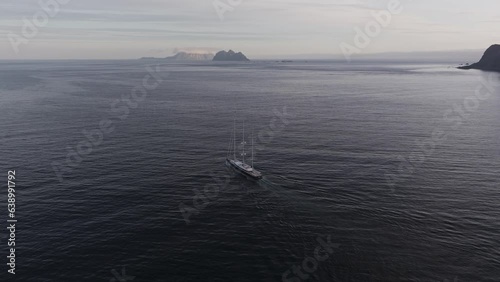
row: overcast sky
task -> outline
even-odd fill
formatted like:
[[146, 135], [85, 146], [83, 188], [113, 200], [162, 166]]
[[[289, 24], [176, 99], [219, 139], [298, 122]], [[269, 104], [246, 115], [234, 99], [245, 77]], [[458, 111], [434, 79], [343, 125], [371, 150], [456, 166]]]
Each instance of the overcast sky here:
[[[0, 0], [0, 59], [78, 59], [89, 58], [104, 59], [135, 58], [145, 56], [165, 57], [177, 50], [208, 51], [231, 49], [244, 52], [249, 57], [256, 58], [279, 54], [341, 54], [339, 45], [343, 42], [354, 45], [355, 27], [364, 28], [372, 19], [373, 11], [387, 10], [388, 0], [215, 0], [221, 3], [242, 3], [224, 13], [222, 21], [214, 7], [214, 0], [57, 0], [66, 4], [61, 4], [61, 9], [33, 34], [23, 35], [23, 18], [31, 21], [35, 13], [43, 11], [38, 0]], [[500, 43], [500, 0], [400, 0], [403, 11], [397, 15], [393, 15], [391, 22], [360, 51], [364, 53], [480, 49], [484, 49], [494, 43]], [[14, 51], [11, 41], [17, 42], [18, 52]], [[56, 0], [40, 0], [47, 3]]]

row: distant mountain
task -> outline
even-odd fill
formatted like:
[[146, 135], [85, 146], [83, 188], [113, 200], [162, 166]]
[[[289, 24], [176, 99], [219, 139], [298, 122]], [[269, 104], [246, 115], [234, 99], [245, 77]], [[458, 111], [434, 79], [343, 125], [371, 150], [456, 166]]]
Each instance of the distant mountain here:
[[458, 67], [461, 69], [475, 69], [489, 71], [499, 71], [500, 73], [500, 45], [492, 45], [486, 50], [481, 59], [479, 62], [469, 65]]
[[214, 58], [214, 54], [208, 53], [194, 53], [180, 52], [175, 55], [170, 57], [165, 58], [169, 60], [186, 61], [209, 61], [213, 59]]
[[227, 51], [229, 52], [223, 51], [221, 51], [216, 54], [213, 59], [213, 61], [250, 61], [244, 54], [240, 52], [236, 53], [232, 50]]

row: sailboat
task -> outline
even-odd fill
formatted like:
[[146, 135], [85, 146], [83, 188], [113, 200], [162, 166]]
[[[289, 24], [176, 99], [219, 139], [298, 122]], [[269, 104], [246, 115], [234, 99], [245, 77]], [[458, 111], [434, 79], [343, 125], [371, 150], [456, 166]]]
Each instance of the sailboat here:
[[252, 135], [252, 148], [251, 163], [250, 165], [245, 162], [245, 158], [246, 154], [245, 149], [246, 142], [245, 141], [245, 127], [243, 122], [243, 141], [241, 142], [242, 148], [241, 156], [243, 160], [238, 160], [236, 157], [236, 120], [234, 120], [233, 136], [232, 141], [233, 146], [232, 155], [231, 159], [231, 151], [230, 149], [231, 145], [229, 145], [228, 154], [226, 160], [226, 164], [233, 169], [239, 173], [249, 178], [254, 180], [258, 180], [262, 178], [262, 174], [258, 171], [254, 169], [254, 143], [253, 132]]

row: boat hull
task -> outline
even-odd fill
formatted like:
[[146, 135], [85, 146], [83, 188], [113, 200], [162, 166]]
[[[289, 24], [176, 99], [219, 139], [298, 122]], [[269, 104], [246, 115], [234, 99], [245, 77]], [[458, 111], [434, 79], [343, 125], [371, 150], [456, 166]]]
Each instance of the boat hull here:
[[250, 171], [246, 170], [238, 165], [234, 160], [226, 159], [226, 164], [240, 174], [254, 180], [258, 180], [263, 178], [262, 177], [261, 173], [255, 170]]

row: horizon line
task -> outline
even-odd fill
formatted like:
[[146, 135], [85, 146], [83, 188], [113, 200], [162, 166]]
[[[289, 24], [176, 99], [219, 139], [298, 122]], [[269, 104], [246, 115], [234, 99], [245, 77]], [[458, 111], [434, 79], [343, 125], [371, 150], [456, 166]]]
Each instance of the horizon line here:
[[[343, 54], [313, 53], [278, 55], [274, 54], [253, 56], [247, 54], [243, 51], [237, 51], [242, 53], [249, 57], [254, 57], [250, 60], [285, 60], [289, 57], [294, 57], [295, 60], [343, 60], [344, 56]], [[423, 55], [428, 54], [433, 54], [451, 52], [483, 52], [487, 49], [450, 49], [448, 50], [424, 51], [396, 51], [380, 52], [357, 54], [352, 57], [353, 59], [360, 58], [365, 58], [369, 56], [373, 56], [390, 55], [419, 54]], [[149, 56], [121, 58], [7, 58], [0, 58], [0, 61], [60, 61], [71, 60], [75, 61], [80, 60], [106, 60], [110, 61], [127, 60], [139, 60], [143, 58], [164, 59], [171, 55], [167, 55], [166, 57], [159, 57]], [[173, 55], [179, 53], [179, 52], [170, 54]], [[206, 55], [210, 53], [202, 53]], [[322, 56], [325, 58], [318, 58]]]

